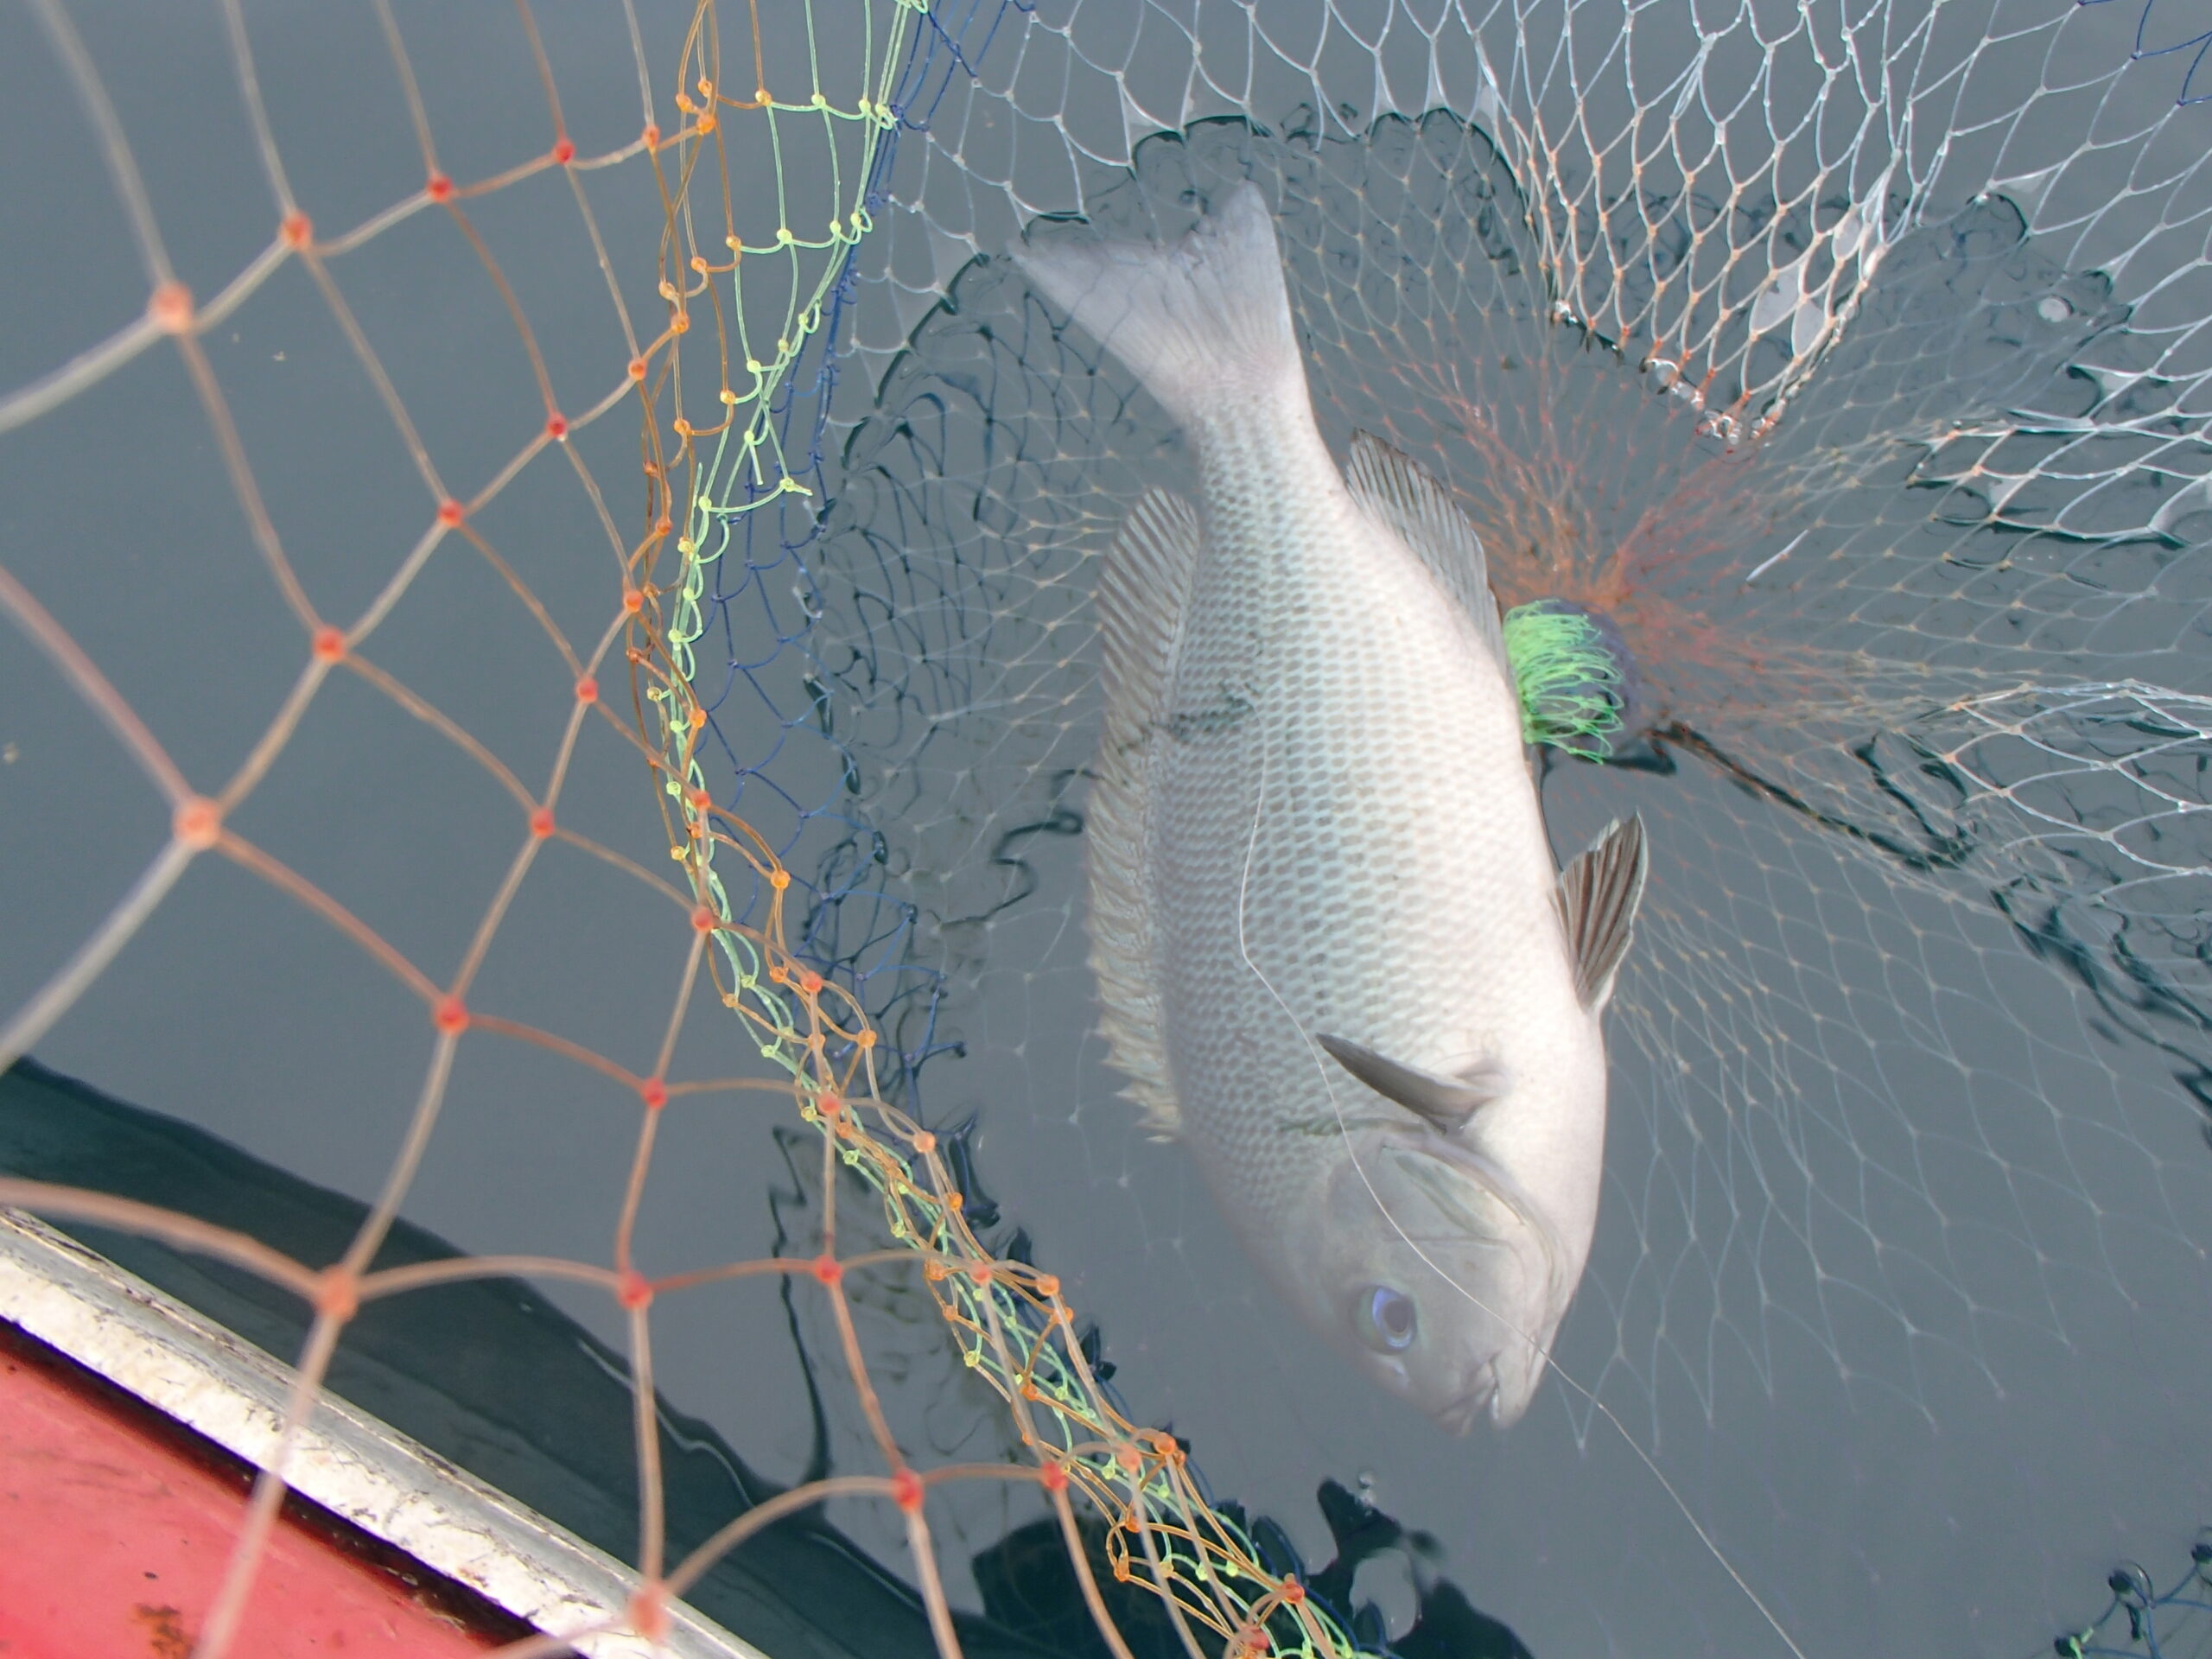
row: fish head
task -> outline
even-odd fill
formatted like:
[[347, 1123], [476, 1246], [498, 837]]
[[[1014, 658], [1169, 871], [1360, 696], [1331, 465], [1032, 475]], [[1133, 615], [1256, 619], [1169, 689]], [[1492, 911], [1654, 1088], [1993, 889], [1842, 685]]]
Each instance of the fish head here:
[[1539, 1206], [1482, 1151], [1433, 1135], [1385, 1133], [1353, 1135], [1326, 1191], [1327, 1224], [1318, 1230], [1320, 1258], [1305, 1285], [1308, 1313], [1385, 1389], [1408, 1400], [1453, 1433], [1465, 1433], [1484, 1417], [1502, 1428], [1519, 1420], [1535, 1393], [1573, 1287], [1556, 1231]]

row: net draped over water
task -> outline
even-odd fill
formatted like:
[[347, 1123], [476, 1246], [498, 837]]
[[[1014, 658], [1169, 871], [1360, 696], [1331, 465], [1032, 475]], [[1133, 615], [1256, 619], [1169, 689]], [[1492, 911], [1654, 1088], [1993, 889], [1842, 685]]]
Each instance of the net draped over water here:
[[[649, 1449], [654, 1383], [791, 1489], [685, 1560], [657, 1516], [655, 1452], [640, 1451], [632, 1627], [748, 1532], [808, 1502], [909, 1580], [941, 1650], [1010, 1621], [1002, 1540], [1044, 1540], [1091, 1651], [1347, 1651], [1440, 1630], [1440, 1573], [1537, 1651], [1826, 1651], [1845, 1629], [1896, 1649], [2025, 1651], [2064, 1629], [2122, 1652], [2194, 1605], [2171, 1580], [2212, 1492], [2199, 1454], [2212, 1211], [2205, 950], [2212, 181], [2200, 33], [2168, 0], [1921, 7], [813, 4], [583, 21], [365, 10], [317, 22], [232, 9], [130, 33], [54, 3], [16, 20], [6, 237], [54, 251], [11, 272], [0, 418], [6, 908], [18, 917], [0, 1040], [372, 1202], [334, 1275], [180, 1222], [174, 1236], [289, 1282], [321, 1313], [302, 1362], [314, 1387], [357, 1301], [429, 1281], [362, 1275], [400, 1210], [544, 1288], [627, 1357]], [[1091, 1033], [1080, 865], [1098, 698], [1091, 593], [1099, 556], [1145, 487], [1188, 484], [1188, 448], [1122, 369], [1033, 296], [1002, 253], [1023, 233], [1170, 239], [1248, 178], [1274, 210], [1323, 434], [1380, 433], [1446, 481], [1483, 533], [1501, 601], [1569, 601], [1617, 630], [1634, 679], [1608, 758], [1538, 760], [1556, 848], [1633, 808], [1650, 827], [1653, 880], [1610, 1021], [1614, 1101], [1598, 1245], [1537, 1410], [1507, 1438], [1449, 1445], [1368, 1398], [1257, 1287], [1177, 1152], [1148, 1144]], [[1351, 1496], [1413, 1529], [1356, 1579], [1306, 1566], [1345, 1546]], [[253, 1618], [251, 1529], [201, 1650]], [[60, 1219], [153, 1220], [16, 1182], [3, 1194]]]

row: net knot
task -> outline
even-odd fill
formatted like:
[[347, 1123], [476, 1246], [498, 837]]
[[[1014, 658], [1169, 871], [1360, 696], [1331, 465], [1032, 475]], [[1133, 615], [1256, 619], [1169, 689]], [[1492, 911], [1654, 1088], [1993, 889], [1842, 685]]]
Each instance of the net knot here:
[[341, 1263], [325, 1269], [318, 1277], [314, 1302], [316, 1313], [341, 1325], [349, 1322], [359, 1310], [359, 1282], [357, 1275]]
[[656, 1643], [665, 1640], [671, 1630], [667, 1586], [658, 1581], [650, 1581], [639, 1586], [630, 1599], [626, 1615], [632, 1630], [642, 1638]]
[[194, 301], [189, 289], [181, 282], [170, 281], [162, 283], [153, 291], [149, 302], [148, 315], [154, 326], [165, 334], [181, 335], [189, 332], [194, 319]]
[[191, 851], [206, 851], [214, 847], [221, 837], [223, 811], [219, 803], [204, 797], [194, 797], [180, 803], [173, 816], [173, 833], [177, 842]]

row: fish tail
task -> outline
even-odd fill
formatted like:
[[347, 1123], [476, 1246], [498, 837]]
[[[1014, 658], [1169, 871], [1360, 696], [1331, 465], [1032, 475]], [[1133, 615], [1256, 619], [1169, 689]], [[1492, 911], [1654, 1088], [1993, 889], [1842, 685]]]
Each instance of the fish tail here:
[[1274, 392], [1291, 378], [1302, 386], [1302, 370], [1273, 221], [1258, 188], [1248, 181], [1173, 246], [1075, 239], [1016, 250], [1012, 257], [1031, 284], [1128, 367], [1179, 423], [1192, 426], [1229, 398]]

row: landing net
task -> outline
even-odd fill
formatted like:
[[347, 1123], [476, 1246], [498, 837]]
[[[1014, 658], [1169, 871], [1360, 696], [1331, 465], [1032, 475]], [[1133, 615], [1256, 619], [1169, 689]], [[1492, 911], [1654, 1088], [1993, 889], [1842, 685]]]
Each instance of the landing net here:
[[[124, 31], [48, 0], [16, 21], [0, 234], [54, 257], [10, 264], [0, 443], [13, 534], [1, 570], [5, 906], [26, 946], [0, 970], [0, 1059], [30, 1052], [372, 1201], [353, 1249], [325, 1264], [86, 1193], [0, 1187], [42, 1214], [149, 1230], [289, 1285], [318, 1310], [293, 1414], [303, 1421], [359, 1305], [462, 1275], [523, 1274], [621, 1345], [639, 1400], [636, 1591], [594, 1627], [658, 1634], [667, 1600], [761, 1527], [812, 1505], [911, 1574], [940, 1652], [990, 1599], [980, 1548], [1028, 1525], [1057, 1535], [1101, 1651], [1345, 1653], [1405, 1634], [1407, 1599], [1370, 1583], [1325, 1606], [1274, 1535], [1210, 1498], [1197, 1466], [1319, 1555], [1314, 1485], [1356, 1474], [1537, 1651], [1783, 1651], [1716, 1554], [1797, 1637], [1847, 1628], [1900, 1649], [2024, 1648], [2082, 1625], [2085, 1562], [2166, 1558], [2212, 1503], [2198, 1462], [2208, 1249], [2204, 537], [2212, 518], [2203, 42], [2164, 0], [1870, 8], [1046, 8], [861, 0], [577, 22], [368, 10], [315, 22], [238, 9]], [[1090, 573], [1128, 504], [1188, 463], [1158, 411], [995, 257], [1041, 215], [1166, 238], [1244, 177], [1275, 205], [1325, 433], [1382, 432], [1451, 484], [1483, 530], [1506, 603], [1567, 599], [1618, 626], [1641, 700], [1604, 762], [1552, 754], [1544, 798], [1562, 849], [1631, 805], [1651, 823], [1658, 870], [1613, 1017], [1616, 1100], [1602, 1231], [1540, 1424], [1463, 1451], [1344, 1392], [1249, 1276], [1176, 1154], [1147, 1146], [1087, 1033], [1079, 842], [1096, 716]], [[789, 1487], [677, 1556], [661, 1527], [654, 1387], [722, 1416]], [[196, 1652], [252, 1645], [254, 1565], [281, 1488], [262, 1483]], [[435, 1273], [369, 1267], [402, 1206], [477, 1253]]]

